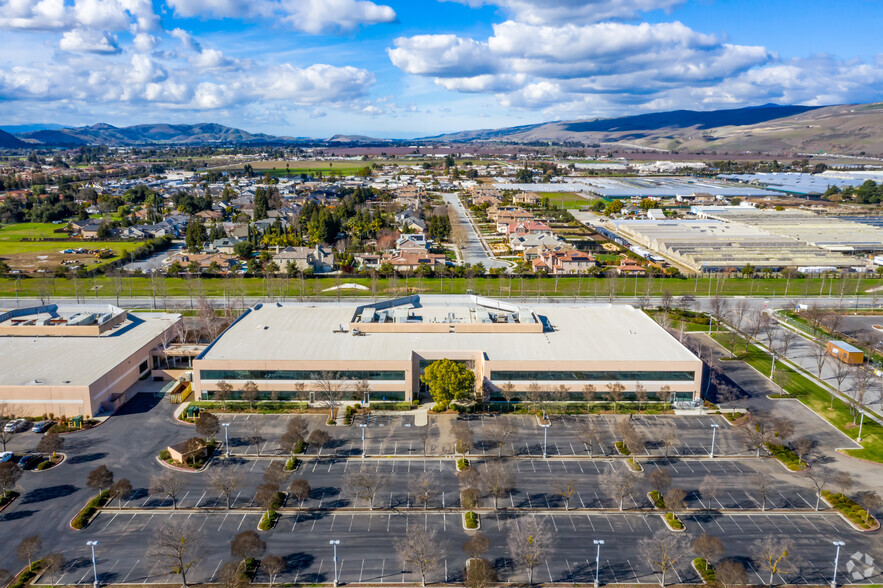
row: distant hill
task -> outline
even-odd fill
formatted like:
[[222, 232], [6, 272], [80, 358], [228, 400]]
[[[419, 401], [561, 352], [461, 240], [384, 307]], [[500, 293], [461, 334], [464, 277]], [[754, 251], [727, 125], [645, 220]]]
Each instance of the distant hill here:
[[34, 145], [52, 145], [65, 146], [91, 144], [100, 144], [112, 146], [121, 146], [225, 143], [237, 144], [281, 142], [286, 140], [264, 134], [256, 134], [214, 123], [201, 123], [192, 125], [146, 124], [127, 127], [116, 127], [102, 122], [91, 126], [50, 130], [41, 130], [19, 133], [18, 137]]
[[710, 111], [682, 110], [605, 119], [565, 121], [506, 128], [459, 132], [429, 137], [422, 140], [437, 142], [505, 142], [520, 143], [543, 142], [571, 142], [686, 152], [702, 151], [775, 153], [780, 152], [836, 152], [848, 154], [883, 154], [883, 103], [860, 105], [846, 105], [819, 107], [766, 105], [758, 107]]
[[25, 142], [19, 139], [13, 135], [5, 131], [0, 130], [0, 148], [21, 148], [29, 146]]
[[2, 130], [12, 134], [19, 133], [23, 133], [42, 130], [56, 130], [65, 128], [65, 125], [63, 125], [52, 123], [35, 123], [37, 124], [15, 125], [4, 125], [0, 126], [0, 130]]

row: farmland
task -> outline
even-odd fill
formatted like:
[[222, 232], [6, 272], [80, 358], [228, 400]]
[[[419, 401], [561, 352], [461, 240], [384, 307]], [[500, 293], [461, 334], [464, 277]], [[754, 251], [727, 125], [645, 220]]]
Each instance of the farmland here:
[[[86, 241], [75, 239], [69, 239], [67, 233], [54, 232], [65, 225], [47, 223], [22, 223], [0, 227], [0, 256], [12, 269], [28, 272], [51, 271], [66, 261], [92, 269], [117, 260], [137, 248], [141, 243], [133, 242]], [[61, 253], [62, 250], [84, 248], [91, 250], [108, 249], [113, 251], [114, 255], [100, 260], [90, 253]], [[48, 239], [43, 241], [23, 239]]]

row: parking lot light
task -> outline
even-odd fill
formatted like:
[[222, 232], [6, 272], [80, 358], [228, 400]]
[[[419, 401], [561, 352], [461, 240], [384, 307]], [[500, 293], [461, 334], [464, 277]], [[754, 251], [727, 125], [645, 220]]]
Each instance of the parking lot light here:
[[839, 560], [839, 552], [841, 547], [846, 544], [842, 541], [839, 540], [831, 542], [836, 546], [835, 558], [834, 563], [834, 570], [831, 583], [831, 588], [836, 588], [837, 585], [836, 582], [837, 569]]
[[362, 459], [366, 458], [366, 434], [367, 424], [358, 424], [362, 431]]
[[592, 541], [595, 544], [597, 549], [596, 554], [596, 567], [594, 583], [594, 587], [597, 588], [599, 587], [599, 578], [600, 556], [600, 546], [605, 544], [604, 540], [596, 540], [598, 539]]
[[334, 553], [333, 557], [334, 573], [334, 581], [333, 586], [336, 588], [339, 584], [338, 570], [337, 559], [337, 547], [340, 543], [340, 540], [330, 540], [329, 542], [333, 547]]
[[540, 424], [544, 431], [543, 452], [543, 458], [545, 459], [548, 457], [547, 452], [547, 433], [549, 426], [550, 428], [551, 423], [546, 424]]
[[94, 579], [93, 584], [94, 588], [99, 588], [99, 582], [97, 573], [97, 569], [95, 551], [95, 547], [99, 542], [96, 540], [91, 540], [86, 542], [87, 546], [91, 547], [93, 570]]
[[712, 434], [711, 447], [709, 457], [714, 459], [714, 454], [716, 435], [716, 431], [720, 426], [714, 422], [711, 426], [712, 430]]
[[857, 438], [857, 442], [861, 443], [862, 437], [862, 432], [864, 415], [864, 411], [862, 410], [860, 414], [860, 422], [858, 434]]
[[230, 456], [229, 444], [228, 429], [231, 423], [222, 423], [225, 433], [225, 455], [228, 459]]

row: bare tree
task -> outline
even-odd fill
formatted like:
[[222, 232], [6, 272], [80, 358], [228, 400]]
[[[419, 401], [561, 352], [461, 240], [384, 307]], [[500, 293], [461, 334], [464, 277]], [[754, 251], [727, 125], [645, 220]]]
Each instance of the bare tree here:
[[639, 404], [639, 410], [643, 410], [643, 405], [647, 402], [648, 398], [648, 394], [647, 390], [645, 386], [639, 382], [636, 382], [635, 387], [635, 393], [636, 399]]
[[220, 568], [217, 574], [218, 584], [223, 588], [245, 588], [246, 583], [246, 579], [238, 562], [230, 561], [223, 564]]
[[409, 492], [416, 502], [422, 505], [424, 511], [427, 510], [429, 504], [438, 493], [436, 477], [425, 471], [423, 474], [416, 478], [411, 480], [409, 484]]
[[425, 426], [418, 426], [416, 432], [417, 436], [422, 448], [422, 453], [423, 457], [426, 457], [428, 444], [431, 437], [431, 428], [428, 422]]
[[6, 430], [5, 425], [7, 421], [0, 419], [0, 444], [4, 453], [7, 449], [7, 443], [11, 442], [15, 436], [16, 432], [12, 430]]
[[614, 404], [614, 412], [618, 412], [618, 407], [624, 396], [625, 386], [619, 382], [611, 382], [606, 385], [608, 390], [607, 395], [608, 399]]
[[583, 398], [588, 405], [596, 400], [597, 389], [595, 385], [588, 383], [583, 385], [582, 390]]
[[830, 470], [821, 466], [817, 466], [803, 470], [803, 474], [811, 483], [816, 491], [816, 501], [814, 510], [818, 511], [820, 507], [820, 503], [823, 491], [830, 481], [832, 474]]
[[103, 464], [88, 472], [86, 486], [97, 491], [99, 495], [113, 484], [113, 473]]
[[813, 448], [815, 443], [813, 439], [805, 436], [806, 437], [801, 437], [795, 440], [791, 443], [793, 449], [800, 459], [801, 459], [806, 463], [808, 455]]
[[243, 476], [232, 467], [227, 466], [217, 469], [213, 469], [209, 471], [209, 478], [210, 486], [222, 496], [224, 497], [227, 510], [232, 507], [231, 501], [234, 494], [242, 488], [243, 484]]
[[9, 461], [0, 463], [0, 498], [5, 497], [7, 493], [13, 489], [21, 477], [23, 472], [16, 464]]
[[19, 544], [16, 550], [17, 557], [22, 561], [27, 561], [29, 570], [32, 567], [34, 559], [39, 559], [39, 554], [42, 549], [42, 542], [39, 535], [31, 535], [23, 538]]
[[216, 388], [213, 394], [214, 399], [222, 402], [222, 405], [225, 411], [227, 406], [227, 401], [231, 398], [234, 388], [230, 383], [222, 380], [216, 384]]
[[670, 511], [682, 510], [685, 506], [686, 492], [679, 488], [671, 488], [665, 493], [664, 498], [666, 506]]
[[692, 541], [692, 550], [708, 564], [713, 564], [717, 562], [724, 553], [724, 543], [719, 537], [703, 533], [697, 537]]
[[172, 500], [173, 504], [173, 510], [177, 508], [177, 499], [185, 485], [184, 477], [179, 473], [171, 470], [167, 470], [162, 473], [151, 478], [149, 489], [149, 493], [163, 495]]
[[315, 378], [314, 379], [314, 386], [316, 390], [317, 397], [323, 406], [329, 410], [329, 422], [335, 418], [335, 411], [345, 397], [347, 392], [347, 387], [345, 383], [339, 380], [338, 374], [326, 372]]
[[606, 492], [611, 496], [618, 505], [620, 511], [624, 510], [624, 501], [635, 492], [638, 481], [637, 476], [624, 467], [620, 469], [609, 469], [601, 478], [601, 483]]
[[201, 436], [207, 440], [217, 435], [220, 430], [220, 421], [215, 415], [207, 411], [202, 411], [197, 418], [195, 424], [196, 432]]
[[780, 328], [779, 339], [779, 351], [782, 357], [786, 357], [790, 348], [798, 337], [797, 333], [786, 327]]
[[355, 499], [365, 500], [369, 505], [369, 509], [373, 511], [374, 501], [376, 496], [386, 485], [386, 481], [385, 476], [366, 466], [362, 466], [359, 470], [351, 470], [347, 472], [344, 482], [344, 493]]
[[260, 399], [260, 391], [256, 383], [252, 381], [247, 381], [242, 387], [242, 399], [249, 403], [249, 407], [253, 410], [255, 407], [255, 403]]
[[295, 498], [300, 506], [311, 496], [311, 488], [306, 479], [298, 478], [291, 482], [289, 489], [289, 494]]
[[769, 478], [763, 472], [759, 472], [754, 476], [752, 478], [752, 483], [760, 497], [761, 508], [763, 512], [766, 510], [766, 504], [768, 495], [771, 490]]
[[[43, 565], [43, 577], [47, 578], [53, 586], [56, 584], [63, 572], [63, 569], [66, 563], [63, 554], [58, 552], [52, 552], [40, 558]], [[5, 579], [2, 573], [0, 573], [0, 582], [3, 582]]]
[[317, 454], [321, 455], [322, 449], [331, 442], [332, 438], [329, 433], [321, 429], [315, 429], [308, 436], [307, 440], [310, 445], [316, 447], [317, 450]]
[[463, 549], [470, 558], [478, 559], [482, 557], [488, 550], [490, 546], [490, 539], [484, 533], [476, 532], [463, 544]]
[[681, 558], [688, 550], [685, 540], [680, 536], [663, 529], [661, 529], [652, 536], [641, 539], [638, 544], [638, 553], [650, 563], [654, 571], [658, 571], [661, 575], [660, 585], [665, 586], [667, 573], [675, 567]]
[[502, 452], [503, 448], [510, 438], [516, 434], [516, 430], [513, 424], [509, 418], [499, 417], [493, 423], [485, 428], [485, 435], [498, 447], [498, 457], [502, 458]]
[[275, 480], [263, 482], [257, 486], [254, 499], [254, 503], [261, 507], [266, 514], [267, 518], [270, 519], [270, 513], [274, 510], [274, 506], [279, 499], [279, 483]]
[[594, 424], [587, 416], [585, 419], [581, 419], [578, 421], [577, 432], [576, 436], [578, 441], [582, 442], [589, 453], [590, 457], [593, 457], [594, 448], [597, 444], [600, 448], [600, 439]]
[[747, 584], [748, 578], [744, 565], [737, 561], [731, 559], [727, 559], [718, 563], [715, 567], [715, 575], [716, 579], [723, 587], [728, 588]]
[[510, 525], [507, 540], [510, 555], [513, 560], [515, 567], [523, 569], [527, 572], [527, 581], [529, 586], [533, 584], [533, 572], [547, 557], [553, 546], [553, 535], [545, 522], [540, 522], [535, 516], [513, 521]]
[[123, 500], [131, 496], [133, 491], [133, 486], [130, 480], [123, 478], [113, 483], [113, 484], [110, 488], [110, 496], [117, 499], [118, 503], [118, 508], [122, 510]]
[[188, 520], [172, 519], [160, 528], [152, 539], [150, 547], [147, 553], [150, 558], [156, 561], [157, 566], [166, 573], [180, 575], [184, 587], [188, 587], [187, 574], [191, 567], [198, 563], [200, 559], [200, 547], [203, 543], [196, 526]]
[[254, 530], [247, 530], [239, 533], [232, 539], [230, 547], [231, 556], [238, 560], [240, 569], [243, 570], [248, 559], [258, 559], [263, 556], [266, 551], [266, 544]]
[[851, 371], [852, 383], [850, 397], [850, 407], [853, 418], [853, 424], [856, 424], [860, 411], [868, 405], [876, 403], [880, 400], [880, 396], [876, 376], [869, 370], [861, 366], [852, 366]]
[[721, 488], [720, 480], [715, 476], [709, 474], [704, 477], [698, 488], [699, 492], [703, 499], [707, 499], [708, 503], [708, 509], [711, 510], [713, 501], [716, 500], [720, 492]]
[[514, 489], [514, 477], [510, 469], [505, 463], [498, 461], [486, 463], [485, 469], [481, 476], [481, 480], [482, 484], [486, 490], [494, 499], [494, 509], [498, 509], [498, 502], [499, 498], [508, 494]]
[[572, 479], [557, 479], [552, 482], [552, 488], [554, 492], [562, 497], [565, 507], [565, 511], [569, 510], [570, 499], [576, 490], [576, 482]]
[[471, 449], [473, 445], [473, 434], [471, 429], [466, 421], [459, 420], [454, 422], [450, 429], [455, 441], [455, 453], [460, 453], [465, 456]]
[[295, 454], [297, 449], [304, 443], [307, 436], [308, 428], [308, 424], [305, 418], [298, 416], [294, 416], [287, 421], [286, 430], [281, 439], [281, 448], [291, 455]]
[[261, 560], [260, 564], [260, 568], [266, 572], [269, 578], [270, 587], [272, 588], [278, 575], [286, 570], [287, 565], [285, 559], [276, 555], [268, 555]]
[[751, 448], [756, 449], [756, 457], [760, 457], [761, 450], [765, 448], [767, 443], [774, 437], [774, 420], [768, 413], [758, 410], [752, 416], [749, 426], [743, 428], [744, 431], [748, 438]]
[[867, 525], [874, 512], [880, 509], [883, 504], [883, 499], [876, 491], [863, 491], [857, 494], [857, 501], [865, 510], [864, 521]]
[[409, 525], [404, 536], [396, 545], [396, 551], [403, 566], [411, 566], [421, 576], [421, 586], [426, 586], [426, 577], [441, 566], [448, 554], [448, 543], [439, 536], [435, 528], [424, 530], [421, 525]]
[[657, 468], [650, 473], [647, 477], [649, 483], [652, 489], [662, 494], [670, 487], [672, 479], [670, 474], [665, 469]]
[[752, 553], [752, 558], [760, 569], [769, 573], [768, 585], [773, 585], [776, 574], [787, 573], [791, 570], [791, 566], [788, 559], [791, 554], [791, 543], [788, 539], [776, 537], [771, 535], [766, 535], [753, 544]]
[[[839, 360], [833, 360], [832, 364], [833, 370], [833, 377], [836, 383], [836, 389], [838, 394], [842, 393], [843, 384], [850, 375], [850, 366]], [[831, 402], [831, 407], [833, 408], [834, 397], [832, 393]]]
[[680, 444], [680, 438], [676, 429], [670, 429], [666, 434], [663, 440], [663, 447], [664, 457], [668, 460], [670, 451], [675, 450]]
[[476, 558], [467, 562], [466, 575], [464, 584], [468, 588], [487, 588], [497, 584], [498, 580], [496, 570], [491, 562], [484, 559]]
[[833, 476], [831, 480], [840, 490], [841, 494], [846, 495], [855, 484], [855, 483], [852, 477], [848, 472], [838, 471]]
[[728, 321], [730, 313], [730, 302], [728, 298], [722, 297], [719, 295], [715, 295], [709, 302], [713, 317], [717, 319], [719, 323], [724, 323]]

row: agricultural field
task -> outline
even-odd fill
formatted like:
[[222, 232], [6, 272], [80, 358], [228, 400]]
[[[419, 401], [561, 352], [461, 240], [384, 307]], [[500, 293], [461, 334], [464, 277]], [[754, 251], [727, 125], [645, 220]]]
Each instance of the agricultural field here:
[[540, 197], [549, 199], [549, 205], [554, 208], [577, 209], [587, 206], [595, 198], [588, 196], [582, 196], [576, 193], [568, 192], [544, 192], [536, 194]]

